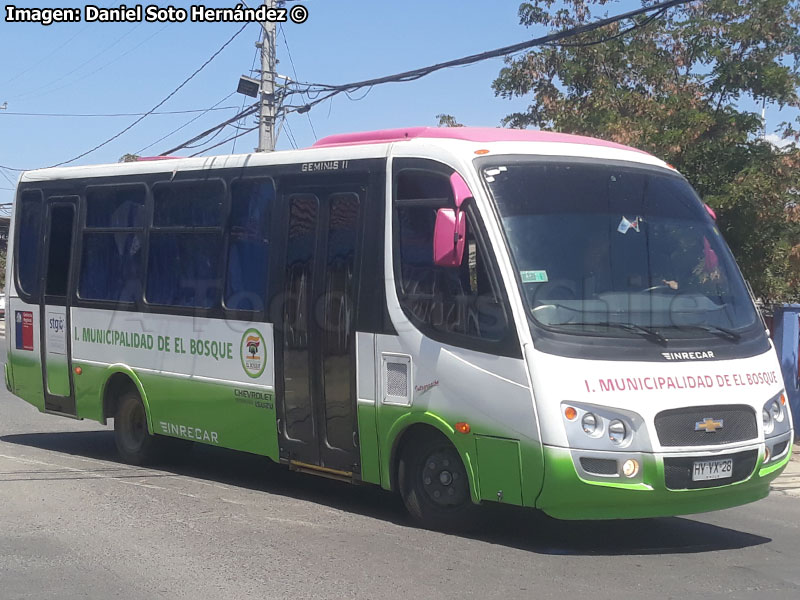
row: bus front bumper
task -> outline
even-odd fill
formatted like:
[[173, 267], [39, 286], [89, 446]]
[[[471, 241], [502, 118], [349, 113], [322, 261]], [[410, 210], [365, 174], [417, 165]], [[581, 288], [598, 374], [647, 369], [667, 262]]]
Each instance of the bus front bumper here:
[[[777, 458], [765, 463], [765, 443], [761, 443], [713, 453], [701, 452], [689, 452], [664, 454], [642, 453], [631, 455], [619, 453], [619, 461], [631, 457], [638, 461], [640, 470], [637, 476], [629, 479], [623, 475], [605, 476], [593, 475], [584, 470], [581, 458], [593, 458], [590, 453], [574, 449], [544, 446], [545, 469], [544, 484], [535, 506], [554, 518], [573, 520], [646, 518], [692, 514], [729, 508], [758, 500], [768, 495], [771, 482], [780, 475], [791, 457], [793, 432], [788, 432], [786, 448]], [[694, 461], [733, 457], [734, 470], [733, 483], [727, 483], [722, 479], [697, 483], [690, 478]], [[698, 485], [710, 486], [697, 489], [678, 489]], [[747, 470], [736, 475], [737, 468]], [[668, 477], [672, 483], [667, 485]]]

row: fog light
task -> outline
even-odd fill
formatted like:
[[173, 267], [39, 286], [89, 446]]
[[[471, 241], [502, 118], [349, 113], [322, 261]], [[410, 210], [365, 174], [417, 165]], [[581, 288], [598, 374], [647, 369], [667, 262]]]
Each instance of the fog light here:
[[631, 459], [627, 459], [623, 464], [622, 469], [623, 475], [629, 478], [635, 477], [639, 471], [639, 465], [637, 460]]

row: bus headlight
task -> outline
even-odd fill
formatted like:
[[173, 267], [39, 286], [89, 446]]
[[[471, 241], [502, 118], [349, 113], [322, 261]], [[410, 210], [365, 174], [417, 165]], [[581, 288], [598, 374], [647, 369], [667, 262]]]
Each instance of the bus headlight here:
[[762, 411], [762, 419], [765, 436], [782, 434], [790, 430], [790, 421], [785, 403], [786, 401], [784, 392], [769, 399], [763, 406]]
[[568, 446], [573, 449], [603, 451], [619, 451], [624, 449], [631, 452], [647, 452], [653, 450], [643, 418], [638, 414], [626, 409], [571, 401], [563, 401], [561, 406], [562, 420]]
[[778, 422], [782, 422], [784, 418], [783, 408], [778, 400], [773, 400], [768, 404], [769, 408], [770, 415], [774, 421]]
[[592, 437], [596, 437], [598, 433], [598, 418], [592, 413], [586, 412], [583, 417], [581, 423], [583, 430], [586, 434]]
[[765, 435], [769, 434], [773, 431], [774, 427], [774, 421], [770, 412], [766, 407], [762, 411], [762, 418], [764, 429]]
[[624, 422], [616, 418], [615, 420], [611, 421], [608, 427], [608, 435], [613, 444], [621, 445], [627, 438], [627, 428]]

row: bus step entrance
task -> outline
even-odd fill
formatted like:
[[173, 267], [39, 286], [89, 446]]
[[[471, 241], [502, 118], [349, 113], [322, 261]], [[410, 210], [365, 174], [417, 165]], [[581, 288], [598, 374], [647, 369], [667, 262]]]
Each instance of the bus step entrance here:
[[342, 471], [321, 466], [300, 462], [301, 461], [289, 460], [289, 466], [290, 470], [311, 474], [328, 478], [353, 483], [353, 473], [348, 471]]

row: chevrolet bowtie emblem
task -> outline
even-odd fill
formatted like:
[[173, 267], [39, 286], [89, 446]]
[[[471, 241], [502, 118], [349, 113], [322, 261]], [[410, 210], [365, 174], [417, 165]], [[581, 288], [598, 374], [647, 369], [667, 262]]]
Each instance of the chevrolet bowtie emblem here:
[[706, 418], [702, 421], [696, 422], [695, 427], [695, 431], [715, 432], [719, 429], [723, 428], [723, 419], [716, 420], [712, 418]]

